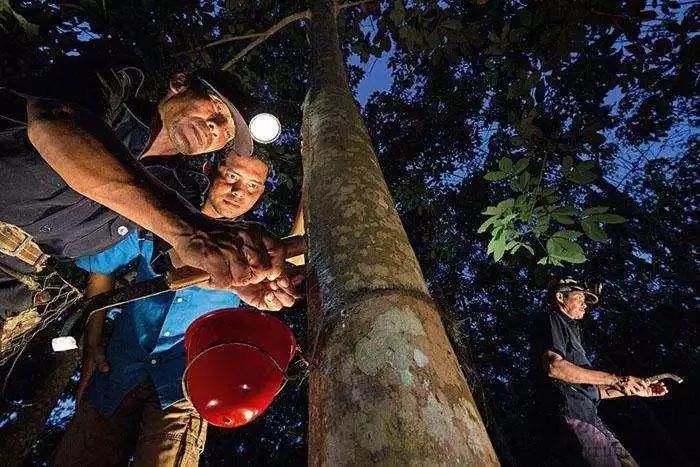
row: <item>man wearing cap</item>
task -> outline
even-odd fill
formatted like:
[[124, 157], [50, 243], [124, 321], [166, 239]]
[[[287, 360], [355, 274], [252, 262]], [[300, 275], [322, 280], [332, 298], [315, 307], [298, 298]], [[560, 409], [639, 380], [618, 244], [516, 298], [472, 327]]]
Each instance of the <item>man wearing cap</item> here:
[[[206, 423], [184, 397], [181, 384], [185, 364], [183, 342], [185, 330], [196, 318], [216, 309], [237, 307], [241, 300], [259, 309], [276, 311], [293, 304], [298, 295], [296, 289], [300, 276], [282, 276], [274, 280], [224, 291], [192, 287], [140, 300], [124, 306], [116, 318], [106, 351], [102, 344], [102, 331], [106, 312], [98, 312], [91, 318], [85, 338], [84, 354], [76, 414], [57, 450], [53, 466], [85, 465], [125, 465], [131, 456], [135, 465], [197, 466], [206, 438]], [[184, 195], [208, 217], [234, 220], [251, 210], [263, 193], [270, 168], [267, 162], [255, 156], [241, 156], [231, 151], [206, 169], [207, 175], [179, 164], [160, 164], [151, 160], [147, 170]], [[133, 231], [111, 248], [98, 254], [77, 259], [76, 264], [91, 273], [87, 293], [91, 296], [111, 289], [114, 275], [136, 260], [136, 282], [154, 278], [168, 265], [166, 247], [148, 232]]]
[[597, 415], [597, 408], [600, 400], [627, 396], [654, 397], [666, 395], [668, 391], [663, 382], [647, 383], [644, 379], [632, 376], [622, 376], [594, 369], [585, 352], [580, 334], [579, 321], [584, 317], [588, 304], [598, 303], [598, 296], [570, 277], [556, 282], [549, 292], [549, 309], [538, 317], [536, 337], [533, 347], [538, 363], [538, 410], [547, 416], [546, 426], [555, 426], [558, 432], [553, 434], [552, 444], [556, 444], [556, 457], [563, 457], [566, 465], [616, 466], [634, 466], [638, 464]]
[[[12, 115], [11, 121], [27, 123], [4, 129], [0, 135], [0, 175], [3, 187], [0, 191], [0, 221], [20, 228], [31, 236], [46, 254], [67, 258], [73, 258], [102, 251], [119, 241], [138, 225], [154, 233], [173, 246], [184, 263], [207, 271], [212, 275], [212, 284], [222, 288], [275, 278], [282, 270], [285, 247], [259, 227], [246, 225], [224, 226], [206, 219], [146, 172], [137, 158], [201, 154], [230, 146], [241, 155], [251, 155], [252, 140], [244, 120], [234, 106], [219, 93], [208, 79], [177, 74], [170, 80], [167, 92], [155, 110], [143, 112], [137, 96], [144, 80], [143, 73], [135, 67], [88, 67], [69, 59], [43, 78], [0, 86], [3, 116]], [[33, 269], [15, 257], [0, 254], [0, 320], [33, 306], [35, 296], [13, 277], [10, 272], [30, 273]]]

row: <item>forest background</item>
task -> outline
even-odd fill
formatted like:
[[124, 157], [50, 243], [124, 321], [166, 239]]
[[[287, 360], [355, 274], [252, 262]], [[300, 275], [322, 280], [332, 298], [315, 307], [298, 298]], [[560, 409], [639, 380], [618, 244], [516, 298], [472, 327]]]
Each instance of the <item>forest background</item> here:
[[[341, 40], [349, 66], [350, 78], [391, 192], [500, 459], [504, 465], [539, 465], [539, 450], [545, 441], [535, 416], [530, 346], [532, 317], [543, 310], [543, 290], [554, 275], [573, 275], [604, 284], [602, 300], [583, 322], [586, 347], [598, 367], [620, 374], [647, 375], [673, 370], [687, 380], [663, 400], [623, 399], [602, 404], [600, 413], [642, 465], [697, 465], [698, 373], [700, 356], [697, 303], [698, 67], [700, 4], [694, 1], [402, 1], [365, 2], [344, 9], [339, 16]], [[207, 67], [225, 68], [240, 94], [232, 98], [248, 116], [264, 111], [278, 115], [284, 127], [281, 139], [263, 148], [276, 164], [273, 186], [255, 216], [281, 234], [288, 232], [298, 203], [301, 184], [300, 133], [301, 109], [309, 79], [309, 47], [304, 19], [290, 24], [232, 63], [237, 54], [269, 27], [307, 7], [304, 2], [202, 0], [178, 2], [148, 0], [100, 1], [0, 1], [0, 79], [36, 76], [64, 55], [128, 57], [146, 73], [142, 96], [155, 101], [172, 72]], [[297, 465], [306, 462], [306, 387], [304, 381], [291, 383], [264, 418], [234, 432], [211, 429], [203, 465]], [[70, 386], [55, 408], [28, 462], [45, 463], [75, 406]], [[310, 348], [303, 303], [283, 315], [305, 346]], [[52, 356], [39, 346], [20, 373], [35, 376]], [[8, 387], [7, 399], [32, 400], [31, 390], [20, 379]], [[0, 427], [17, 422], [18, 409], [4, 401]], [[0, 130], [14, 125], [0, 118]]]

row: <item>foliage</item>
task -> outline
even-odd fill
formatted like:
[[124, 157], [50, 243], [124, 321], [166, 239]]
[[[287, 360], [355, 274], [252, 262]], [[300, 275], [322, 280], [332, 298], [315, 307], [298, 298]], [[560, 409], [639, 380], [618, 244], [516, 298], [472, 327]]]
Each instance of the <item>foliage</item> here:
[[[530, 160], [527, 156], [514, 163], [509, 157], [500, 158], [497, 170], [485, 174], [484, 179], [495, 182], [503, 179], [518, 197], [505, 199], [494, 206], [489, 206], [482, 214], [490, 217], [478, 228], [477, 233], [491, 232], [491, 239], [486, 250], [497, 261], [501, 260], [507, 251], [514, 256], [521, 248], [533, 255], [538, 246], [545, 250], [545, 255], [537, 263], [561, 266], [562, 262], [581, 263], [587, 260], [583, 250], [576, 240], [584, 233], [590, 240], [602, 242], [609, 240], [601, 225], [622, 223], [626, 218], [609, 212], [609, 207], [597, 206], [580, 209], [573, 206], [561, 204], [555, 185], [542, 182], [546, 161], [542, 160], [542, 167], [534, 175], [528, 168]], [[592, 182], [597, 177], [590, 171], [594, 164], [592, 160], [575, 163], [571, 156], [565, 156], [561, 162], [561, 176], [572, 183], [583, 185]], [[582, 230], [571, 230], [576, 223]]]

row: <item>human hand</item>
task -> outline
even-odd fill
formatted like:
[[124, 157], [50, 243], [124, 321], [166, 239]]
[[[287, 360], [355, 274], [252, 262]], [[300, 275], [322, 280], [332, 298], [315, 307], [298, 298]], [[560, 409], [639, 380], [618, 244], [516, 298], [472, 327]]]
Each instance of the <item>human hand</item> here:
[[298, 287], [304, 279], [303, 274], [292, 274], [288, 276], [284, 275], [273, 280], [266, 280], [260, 283], [233, 289], [242, 301], [260, 310], [269, 311], [278, 311], [286, 307], [291, 307], [302, 295]]
[[658, 397], [666, 395], [669, 391], [665, 384], [660, 381], [649, 383], [645, 391], [641, 391], [635, 394], [640, 397]]
[[[251, 223], [234, 225], [216, 223], [204, 229], [197, 229], [172, 246], [180, 260], [186, 265], [206, 271], [211, 276], [210, 285], [215, 288], [224, 289], [258, 283], [267, 279], [274, 279], [282, 273], [284, 260], [278, 258], [277, 252], [281, 247], [281, 242], [258, 224]], [[274, 258], [268, 253], [268, 249], [272, 251]]]
[[101, 345], [92, 346], [86, 345], [83, 352], [81, 375], [76, 392], [76, 398], [80, 400], [90, 381], [90, 380], [96, 369], [101, 373], [105, 373], [109, 371], [109, 365], [106, 359], [104, 347]]
[[[290, 266], [286, 262], [288, 259], [302, 255], [306, 252], [307, 248], [306, 243], [306, 237], [302, 235], [294, 235], [281, 239], [275, 243], [267, 242], [266, 244], [271, 263], [277, 272], [280, 268], [283, 272], [286, 266]], [[273, 277], [267, 277], [267, 279], [271, 279]]]
[[627, 396], [636, 395], [643, 392], [647, 391], [648, 387], [648, 383], [644, 379], [632, 376], [625, 376], [620, 379], [616, 385], [616, 389], [623, 393]]

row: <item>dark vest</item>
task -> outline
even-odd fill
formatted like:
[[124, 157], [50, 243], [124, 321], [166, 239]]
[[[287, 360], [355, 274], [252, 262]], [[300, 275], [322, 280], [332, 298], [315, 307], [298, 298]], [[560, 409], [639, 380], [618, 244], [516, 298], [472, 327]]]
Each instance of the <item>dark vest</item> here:
[[[0, 132], [0, 219], [20, 227], [32, 236], [47, 254], [70, 258], [92, 254], [103, 250], [117, 242], [136, 226], [131, 221], [71, 189], [61, 177], [47, 164], [30, 143], [25, 128], [16, 128]], [[111, 80], [99, 80], [99, 89], [94, 90], [101, 105], [101, 116], [117, 137], [129, 150], [133, 157], [138, 157], [144, 149], [149, 139], [149, 129], [140, 118], [136, 117], [129, 104], [135, 86], [129, 71], [109, 70]]]

